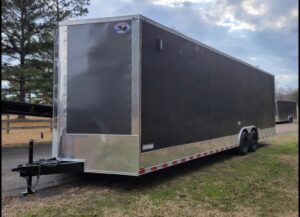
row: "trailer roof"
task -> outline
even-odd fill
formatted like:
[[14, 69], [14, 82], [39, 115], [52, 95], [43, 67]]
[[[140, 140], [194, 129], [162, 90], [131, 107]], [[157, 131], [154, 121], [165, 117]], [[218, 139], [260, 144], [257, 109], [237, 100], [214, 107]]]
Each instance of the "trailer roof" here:
[[59, 21], [59, 26], [74, 25], [82, 24], [97, 23], [106, 22], [121, 21], [135, 19], [140, 19], [165, 30], [185, 39], [189, 41], [204, 47], [210, 50], [219, 54], [227, 57], [234, 60], [246, 65], [259, 71], [267, 74], [274, 77], [274, 75], [266, 71], [252, 65], [246, 62], [216, 49], [194, 39], [182, 33], [168, 27], [150, 19], [142, 15], [138, 14], [134, 15], [120, 16], [113, 17], [97, 18], [93, 19], [73, 20], [67, 20], [60, 22]]

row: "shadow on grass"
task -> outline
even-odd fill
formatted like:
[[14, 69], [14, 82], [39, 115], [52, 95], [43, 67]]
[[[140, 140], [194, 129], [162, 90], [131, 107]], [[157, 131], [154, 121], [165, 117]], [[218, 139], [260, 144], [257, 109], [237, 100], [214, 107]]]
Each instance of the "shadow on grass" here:
[[[77, 180], [79, 186], [93, 186], [98, 187], [103, 186], [116, 188], [120, 190], [124, 190], [143, 189], [152, 188], [159, 184], [170, 181], [179, 177], [188, 175], [194, 172], [205, 168], [217, 163], [221, 163], [235, 157], [243, 157], [235, 154], [234, 150], [230, 150], [204, 157], [190, 161], [174, 166], [138, 177], [123, 176], [117, 175], [91, 174], [84, 174], [80, 176]], [[270, 145], [262, 143], [258, 145], [258, 148], [263, 148]]]
[[282, 121], [276, 122], [276, 125], [286, 124], [290, 123], [291, 124], [296, 122], [289, 122], [287, 119], [286, 121]]
[[[239, 156], [235, 153], [235, 149], [226, 151], [207, 156], [197, 159], [180, 164], [154, 172], [137, 177], [126, 176], [120, 175], [96, 174], [90, 173], [68, 175], [67, 178], [71, 182], [64, 183], [59, 186], [55, 186], [46, 188], [42, 188], [38, 189], [38, 195], [42, 197], [47, 196], [59, 194], [67, 187], [75, 187], [79, 189], [86, 187], [95, 187], [95, 189], [101, 187], [109, 187], [114, 189], [123, 191], [138, 190], [147, 189], [152, 188], [160, 184], [165, 183], [177, 178], [191, 174], [196, 171], [209, 167], [214, 164], [225, 162], [233, 158], [238, 157], [242, 157], [244, 156]], [[267, 143], [259, 143], [257, 149], [264, 148], [271, 145]]]

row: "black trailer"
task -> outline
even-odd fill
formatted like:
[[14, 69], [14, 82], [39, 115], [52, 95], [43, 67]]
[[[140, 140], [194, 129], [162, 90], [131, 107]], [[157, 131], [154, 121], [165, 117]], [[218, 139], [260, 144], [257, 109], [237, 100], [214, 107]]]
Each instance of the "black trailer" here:
[[236, 149], [241, 154], [256, 150], [256, 145], [259, 138], [264, 138], [275, 134], [274, 122], [274, 76], [262, 70], [212, 48], [169, 28], [140, 15], [86, 20], [60, 22], [56, 47], [56, 72], [54, 92], [53, 157], [66, 162], [75, 161], [84, 163], [83, 172], [128, 175], [137, 176], [215, 153], [230, 149]]
[[297, 111], [296, 106], [297, 106], [295, 101], [280, 100], [276, 100], [275, 103], [275, 119], [276, 123], [285, 122], [293, 122], [293, 120], [297, 118]]

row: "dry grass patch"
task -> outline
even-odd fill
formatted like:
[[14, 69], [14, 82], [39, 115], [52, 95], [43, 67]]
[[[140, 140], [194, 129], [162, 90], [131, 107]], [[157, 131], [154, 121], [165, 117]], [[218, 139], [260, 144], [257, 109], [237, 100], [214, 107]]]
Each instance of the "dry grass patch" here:
[[[2, 131], [2, 135], [1, 144], [2, 147], [15, 147], [27, 145], [30, 139], [38, 140], [34, 143], [37, 144], [46, 143], [50, 143], [52, 140], [52, 133], [50, 129], [45, 129], [41, 128], [43, 129], [36, 129], [16, 130], [11, 130], [9, 134], [8, 134], [4, 131]], [[45, 138], [41, 139], [41, 132], [43, 132]]]
[[[27, 145], [30, 139], [32, 139], [37, 140], [35, 144], [46, 143], [50, 143], [52, 139], [52, 133], [50, 127], [50, 120], [49, 118], [26, 116], [26, 120], [37, 120], [46, 121], [44, 122], [14, 122], [10, 123], [10, 127], [18, 127], [39, 126], [49, 126], [49, 127], [44, 128], [30, 129], [11, 129], [9, 133], [6, 132], [6, 130], [2, 130], [1, 134], [1, 147], [15, 147]], [[7, 116], [6, 115], [2, 115], [2, 127], [6, 127], [6, 122], [3, 122], [3, 120], [7, 120]], [[10, 120], [17, 120], [17, 115], [10, 115]], [[41, 132], [43, 132], [44, 137], [42, 140], [41, 137]]]
[[285, 163], [291, 165], [297, 165], [298, 159], [298, 155], [294, 156], [286, 155], [282, 155], [277, 158], [283, 163]]

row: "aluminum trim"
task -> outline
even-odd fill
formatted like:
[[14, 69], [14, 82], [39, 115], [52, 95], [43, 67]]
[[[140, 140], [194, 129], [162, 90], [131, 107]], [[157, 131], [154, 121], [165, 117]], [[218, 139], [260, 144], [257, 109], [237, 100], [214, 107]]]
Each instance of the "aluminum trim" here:
[[90, 19], [74, 20], [67, 20], [59, 22], [59, 26], [72, 25], [88, 24], [93, 23], [109, 22], [120, 21], [130, 20], [134, 18], [138, 18], [141, 16], [139, 15], [128, 15], [124, 16], [109, 17], [101, 18]]
[[98, 171], [112, 171], [115, 173], [125, 172], [126, 173], [137, 173], [139, 168], [139, 139], [137, 135], [122, 135], [94, 134], [90, 135], [84, 134], [67, 134], [63, 136], [67, 146], [64, 152], [63, 158], [68, 159], [86, 159], [85, 167], [85, 171], [89, 170]]
[[59, 69], [58, 65], [59, 59], [58, 61], [59, 56], [58, 51], [59, 47], [59, 30], [57, 30], [55, 35], [54, 50], [54, 56], [53, 67], [54, 71], [53, 76], [53, 88], [52, 86], [53, 94], [53, 104], [52, 109], [53, 107], [52, 116], [52, 157], [57, 157], [58, 151], [58, 135], [57, 116], [58, 114], [57, 113], [58, 87], [58, 73]]
[[139, 173], [121, 172], [123, 171], [115, 171], [99, 170], [92, 170], [89, 169], [85, 170], [85, 173], [89, 173], [104, 174], [119, 175], [135, 176], [139, 176]]
[[259, 139], [260, 140], [262, 140], [271, 136], [277, 135], [276, 134], [275, 127], [271, 127], [271, 128], [258, 129]]
[[[163, 169], [169, 167], [184, 163], [188, 161], [190, 161], [204, 157], [214, 154], [224, 151], [228, 150], [233, 149], [239, 146], [240, 145], [232, 145], [220, 149], [216, 149], [211, 151], [203, 152], [191, 155], [176, 159], [166, 162], [156, 165], [145, 168], [140, 168], [139, 174], [141, 175]], [[155, 170], [152, 169], [155, 168]]]
[[209, 152], [218, 149], [226, 148], [226, 147], [239, 144], [235, 141], [237, 141], [238, 134], [234, 134], [229, 136], [221, 137], [213, 139], [184, 144], [156, 150], [145, 152], [140, 153], [140, 167], [145, 168], [160, 164], [177, 159], [179, 159], [204, 152]]
[[252, 126], [246, 126], [242, 127], [238, 135], [237, 142], [238, 144], [240, 142], [240, 138], [243, 131], [246, 130], [247, 130], [247, 133], [252, 132], [250, 131], [254, 128], [257, 129], [254, 125]]
[[[216, 153], [215, 150], [219, 150], [224, 151], [238, 146], [240, 144], [237, 142], [240, 134], [234, 134], [234, 135], [222, 137], [214, 139], [191, 143], [184, 144], [179, 146], [175, 146], [167, 148], [146, 152], [140, 153], [140, 168], [150, 168], [154, 166], [162, 165], [169, 162], [179, 160], [177, 159], [187, 158], [191, 156], [196, 155], [203, 153], [210, 153], [205, 156]], [[264, 139], [271, 136], [275, 135], [275, 126], [270, 128], [258, 129], [258, 131], [260, 138]], [[245, 128], [250, 128], [254, 126], [250, 126]]]
[[61, 26], [60, 28], [59, 26], [59, 30], [58, 61], [58, 73], [57, 96], [57, 131], [53, 131], [54, 137], [53, 135], [52, 150], [52, 156], [55, 157], [59, 157], [63, 143], [62, 145], [62, 136], [65, 132], [66, 126], [66, 105], [67, 107], [66, 100], [67, 96], [66, 91], [67, 82], [66, 84], [67, 66], [67, 26]]
[[141, 50], [140, 23], [141, 23], [139, 18], [134, 17], [132, 21], [132, 33], [131, 31], [132, 36], [131, 41], [131, 59], [132, 63], [131, 70], [132, 68], [131, 85], [131, 98], [132, 102], [131, 111], [131, 134], [136, 135], [140, 136], [141, 134], [141, 111], [140, 104], [141, 100], [140, 87], [141, 81], [140, 77], [141, 73]]
[[76, 135], [81, 136], [79, 135], [84, 136], [124, 136], [129, 137], [133, 136], [131, 137], [135, 137], [138, 135], [123, 134], [94, 134], [88, 133], [90, 134], [82, 133], [67, 133], [67, 135]]
[[227, 57], [233, 60], [237, 61], [246, 65], [250, 67], [260, 71], [269, 75], [275, 77], [274, 75], [268, 72], [250, 64], [242, 60], [236, 58], [230, 55], [216, 49], [200, 42], [195, 39], [194, 39], [168, 27], [150, 19], [140, 15], [141, 19], [155, 26], [165, 30], [169, 32], [185, 39], [196, 44], [204, 47], [214, 52]]

